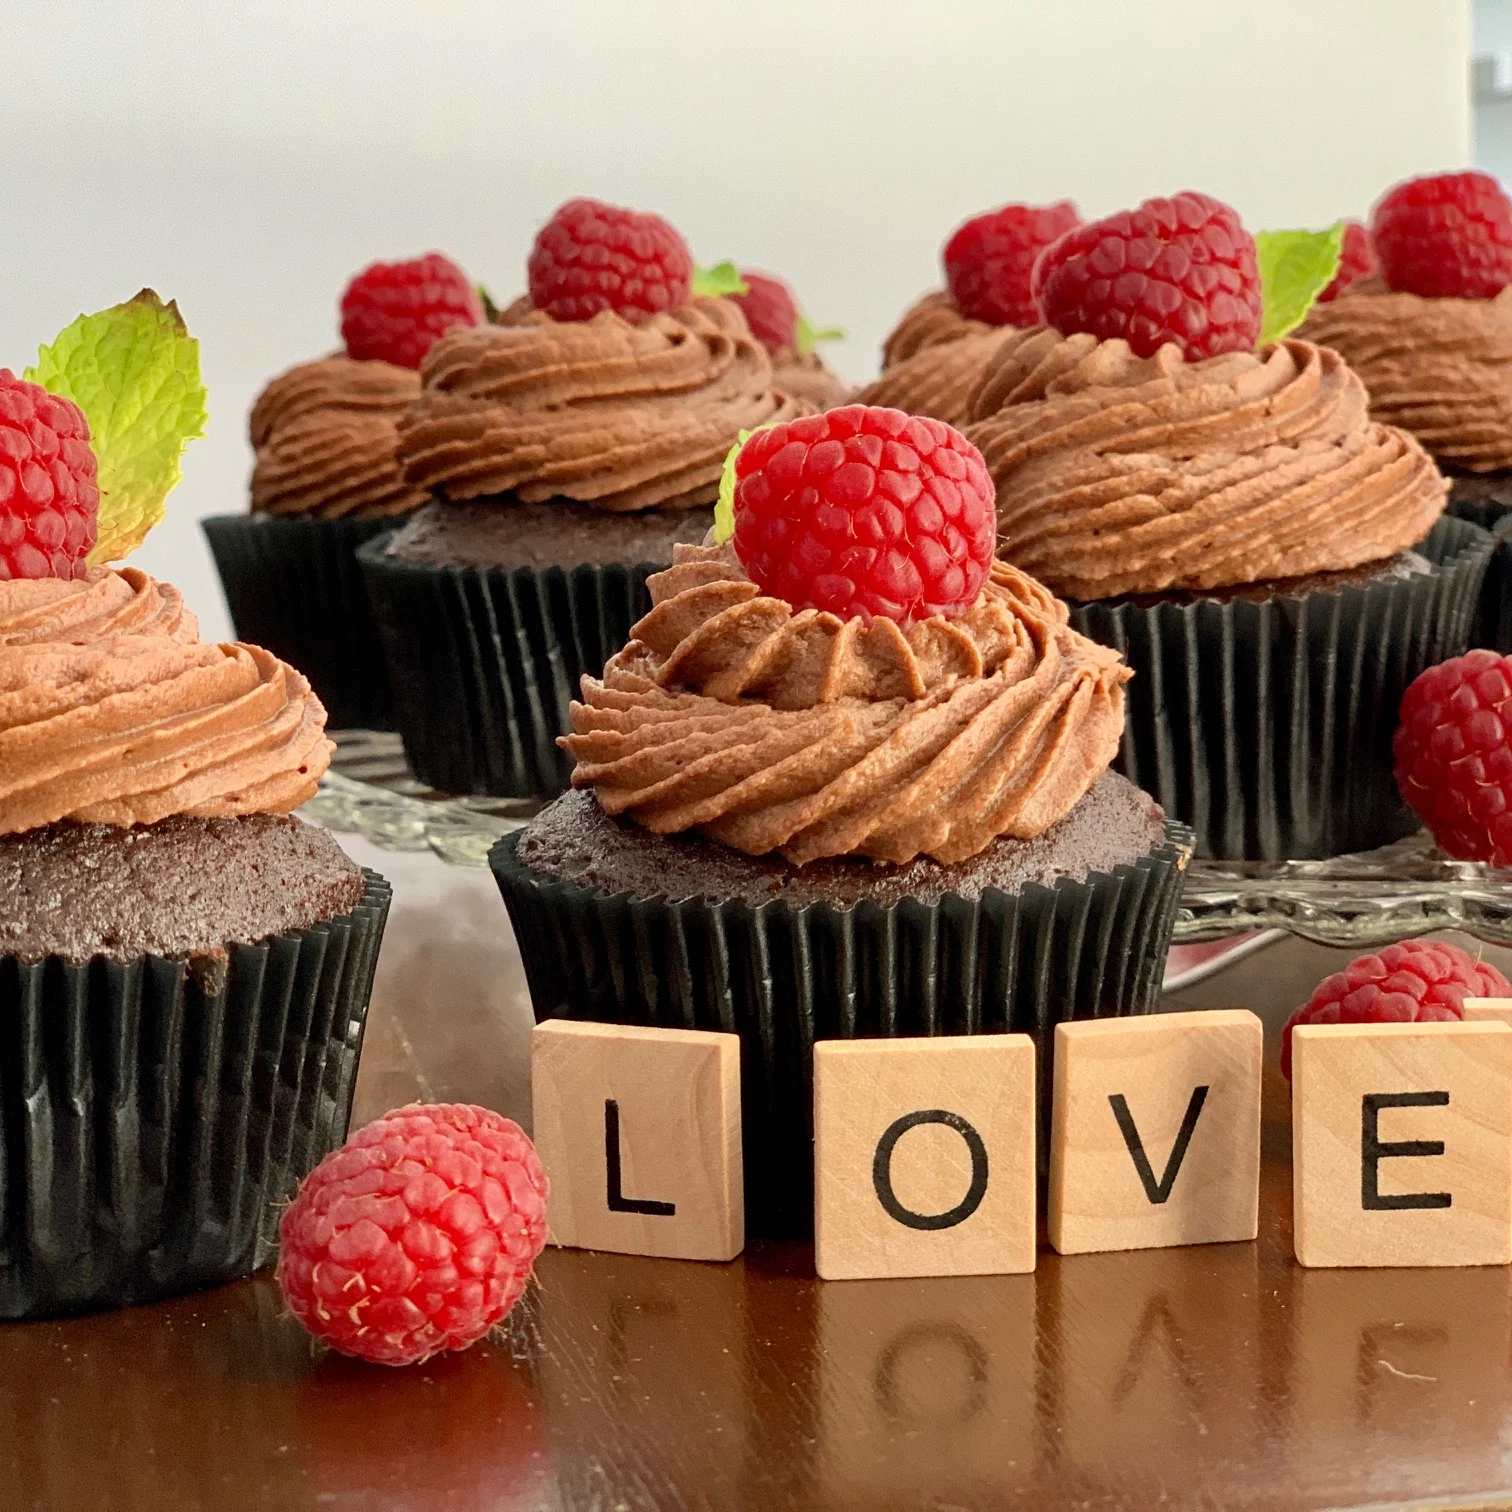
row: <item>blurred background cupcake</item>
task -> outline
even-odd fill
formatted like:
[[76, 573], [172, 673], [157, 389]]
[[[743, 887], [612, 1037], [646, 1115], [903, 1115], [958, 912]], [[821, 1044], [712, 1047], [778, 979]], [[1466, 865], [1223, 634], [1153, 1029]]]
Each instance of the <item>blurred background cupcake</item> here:
[[420, 397], [399, 425], [398, 459], [407, 484], [433, 498], [404, 528], [359, 552], [387, 657], [405, 754], [417, 778], [446, 792], [528, 797], [553, 795], [565, 786], [570, 765], [555, 747], [581, 674], [597, 674], [647, 607], [645, 578], [670, 561], [675, 544], [699, 542], [708, 530], [724, 457], [742, 432], [813, 409], [777, 387], [771, 358], [732, 298], [700, 293], [691, 256], [680, 235], [661, 218], [580, 199], [564, 204], [538, 235], [529, 260], [529, 292], [485, 326], [451, 331], [422, 363]]
[[1018, 1031], [1035, 1035], [1046, 1089], [1053, 1024], [1064, 1018], [1143, 1012], [1155, 1004], [1188, 845], [1152, 799], [1106, 768], [1119, 747], [1128, 670], [1115, 654], [1069, 629], [1065, 607], [1023, 572], [995, 561], [992, 485], [978, 452], [948, 425], [886, 409], [851, 406], [756, 433], [732, 461], [732, 507], [715, 528], [725, 544], [677, 548], [674, 566], [649, 580], [654, 607], [572, 709], [573, 789], [495, 847], [490, 860], [513, 922], [537, 1015], [730, 1030], [741, 1034], [747, 1225], [752, 1234], [803, 1234], [812, 1222], [812, 1050], [815, 1039]]
[[291, 369], [266, 385], [251, 411], [249, 431], [255, 455], [249, 514], [212, 516], [203, 521], [238, 635], [272, 650], [305, 672], [327, 709], [333, 728], [393, 728], [387, 671], [355, 556], [357, 548], [420, 506], [426, 496], [403, 479], [396, 458], [396, 422], [419, 394], [418, 365], [435, 340], [453, 327], [476, 325], [484, 317], [479, 297], [461, 269], [437, 252], [405, 262], [373, 265], [350, 282], [340, 303], [344, 351]]
[[177, 590], [132, 569], [104, 565], [141, 541], [177, 476], [180, 449], [205, 421], [197, 351], [175, 310], [146, 291], [125, 305], [79, 320], [40, 354], [33, 383], [0, 371], [0, 864], [0, 1163], [7, 1175], [0, 1210], [0, 1317], [24, 1317], [140, 1301], [244, 1275], [272, 1257], [278, 1204], [344, 1135], [389, 888], [347, 858], [330, 835], [289, 816], [312, 795], [330, 757], [323, 707], [302, 674], [258, 646], [202, 643]]

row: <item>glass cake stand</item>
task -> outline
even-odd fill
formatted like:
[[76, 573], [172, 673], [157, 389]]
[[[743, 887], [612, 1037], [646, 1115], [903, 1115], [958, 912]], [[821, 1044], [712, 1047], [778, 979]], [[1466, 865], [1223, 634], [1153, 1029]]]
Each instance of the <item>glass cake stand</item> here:
[[[1172, 940], [1181, 946], [1281, 930], [1327, 946], [1370, 946], [1440, 930], [1457, 928], [1491, 944], [1512, 944], [1512, 871], [1444, 859], [1423, 831], [1378, 850], [1319, 861], [1227, 862], [1194, 859], [1188, 867]], [[539, 800], [459, 798], [431, 791], [409, 774], [398, 735], [357, 730], [333, 733], [338, 751], [316, 797], [301, 810], [306, 817], [338, 832], [356, 832], [383, 849], [433, 852], [449, 863], [483, 867], [494, 839], [526, 823], [540, 808]]]

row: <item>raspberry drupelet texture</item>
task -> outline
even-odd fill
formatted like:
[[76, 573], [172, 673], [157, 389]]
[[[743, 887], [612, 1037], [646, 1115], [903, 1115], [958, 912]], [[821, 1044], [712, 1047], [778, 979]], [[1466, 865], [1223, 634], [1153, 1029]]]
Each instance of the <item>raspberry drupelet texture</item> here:
[[1348, 219], [1344, 224], [1342, 247], [1339, 268], [1333, 279], [1318, 296], [1318, 302], [1330, 302], [1358, 281], [1377, 272], [1378, 264], [1370, 234], [1362, 222]]
[[1441, 850], [1455, 859], [1512, 865], [1512, 658], [1479, 648], [1430, 668], [1415, 678], [1403, 695], [1394, 745], [1396, 779], [1402, 795], [1432, 833]]
[[1289, 1080], [1291, 1076], [1291, 1032], [1299, 1024], [1362, 1024], [1461, 1020], [1465, 997], [1501, 997], [1512, 995], [1512, 986], [1495, 966], [1476, 960], [1455, 944], [1421, 939], [1391, 944], [1378, 953], [1359, 956], [1343, 970], [1320, 981], [1307, 1003], [1295, 1012], [1284, 1028], [1280, 1069]]
[[943, 249], [943, 264], [950, 293], [961, 316], [994, 325], [1034, 326], [1040, 319], [1031, 284], [1034, 263], [1045, 248], [1080, 223], [1079, 211], [1068, 199], [1045, 207], [1011, 204], [968, 220], [953, 233]]
[[690, 296], [694, 267], [692, 256], [679, 233], [659, 216], [608, 205], [586, 197], [564, 203], [538, 234], [528, 260], [529, 293], [532, 305], [560, 321], [586, 321], [604, 310], [612, 310], [633, 323], [683, 306]]
[[343, 1353], [386, 1365], [412, 1364], [443, 1350], [464, 1349], [501, 1321], [521, 1295], [545, 1241], [548, 1183], [530, 1139], [513, 1120], [471, 1105], [413, 1105], [393, 1111], [365, 1127], [312, 1171], [282, 1218], [278, 1278], [289, 1308], [305, 1329]]
[[1391, 290], [1426, 297], [1495, 298], [1512, 278], [1512, 203], [1495, 178], [1481, 171], [1466, 171], [1418, 177], [1395, 186], [1382, 197], [1373, 210], [1371, 232], [1383, 277]]
[[433, 343], [452, 328], [482, 324], [484, 315], [478, 294], [461, 267], [437, 252], [395, 263], [375, 263], [350, 280], [341, 300], [341, 327], [348, 357], [358, 360], [381, 360], [403, 368], [418, 369]]
[[741, 309], [753, 336], [773, 355], [786, 351], [795, 351], [798, 343], [798, 307], [788, 286], [774, 276], [753, 270], [742, 269], [739, 274], [747, 286], [747, 293], [729, 296]]
[[1254, 241], [1232, 208], [1202, 193], [1183, 192], [1172, 197], [1148, 199], [1137, 208], [1074, 228], [1042, 252], [1034, 267], [1033, 290], [1044, 322], [1067, 335], [1085, 332], [1102, 339], [1124, 338], [1137, 356], [1149, 357], [1165, 343], [1175, 343], [1189, 361], [1254, 348], [1261, 326], [1261, 287]]
[[82, 578], [87, 573], [87, 558], [97, 539], [99, 497], [96, 455], [91, 445], [87, 419], [76, 404], [36, 384], [17, 378], [9, 369], [0, 369], [0, 579], [37, 578]]
[[745, 444], [735, 461], [734, 550], [760, 590], [799, 609], [816, 608], [844, 618], [882, 616], [904, 625], [935, 615], [954, 616], [973, 603], [989, 573], [996, 539], [995, 490], [979, 450], [948, 424], [887, 408], [852, 405], [757, 431]]

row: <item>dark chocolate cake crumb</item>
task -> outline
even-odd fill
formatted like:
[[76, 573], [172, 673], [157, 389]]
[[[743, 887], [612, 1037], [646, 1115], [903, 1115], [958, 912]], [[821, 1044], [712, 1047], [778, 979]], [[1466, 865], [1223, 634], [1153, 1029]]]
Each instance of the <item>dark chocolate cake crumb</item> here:
[[149, 953], [200, 962], [207, 956], [222, 956], [228, 942], [255, 943], [348, 912], [360, 901], [364, 886], [360, 868], [347, 857], [330, 833], [281, 814], [204, 819], [178, 816], [135, 829], [65, 821], [0, 838], [0, 953], [33, 962], [53, 954], [78, 963], [99, 955], [124, 963]]
[[1060, 876], [1077, 879], [1135, 861], [1163, 842], [1165, 814], [1152, 798], [1117, 774], [1105, 773], [1065, 818], [1032, 841], [1001, 839], [968, 861], [946, 866], [924, 857], [899, 867], [857, 858], [824, 859], [796, 868], [777, 856], [751, 857], [699, 835], [658, 836], [627, 821], [606, 816], [591, 793], [572, 790], [549, 805], [525, 828], [518, 845], [519, 860], [538, 873], [604, 892], [676, 899], [698, 896], [717, 902], [739, 899], [755, 905], [779, 898], [798, 908], [821, 900], [842, 908], [866, 899], [885, 906], [911, 897], [927, 903], [948, 892], [974, 900], [988, 887], [1012, 893], [1030, 882], [1049, 886]]
[[700, 544], [712, 523], [712, 510], [612, 512], [561, 498], [528, 505], [506, 496], [462, 502], [433, 502], [415, 513], [390, 544], [388, 554], [401, 560], [433, 566], [532, 567], [652, 563], [671, 564], [674, 544]]

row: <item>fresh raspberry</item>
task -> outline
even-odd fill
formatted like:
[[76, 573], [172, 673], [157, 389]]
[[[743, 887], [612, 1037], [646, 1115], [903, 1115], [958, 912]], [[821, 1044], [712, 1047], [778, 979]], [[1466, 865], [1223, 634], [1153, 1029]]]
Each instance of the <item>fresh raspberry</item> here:
[[741, 308], [752, 334], [773, 355], [786, 351], [797, 350], [799, 309], [788, 286], [771, 275], [743, 268], [739, 274], [747, 286], [747, 293], [728, 296]]
[[290, 1310], [306, 1329], [341, 1352], [382, 1364], [412, 1364], [443, 1350], [464, 1349], [501, 1321], [522, 1293], [546, 1237], [547, 1180], [530, 1140], [515, 1122], [479, 1106], [413, 1104], [390, 1113], [364, 1128], [311, 1172], [282, 1218], [278, 1278]]
[[758, 588], [798, 609], [813, 607], [844, 618], [882, 615], [904, 625], [935, 615], [953, 616], [973, 603], [990, 570], [996, 539], [995, 489], [979, 450], [948, 424], [888, 408], [852, 405], [757, 431], [735, 458], [735, 552]]
[[99, 499], [96, 455], [91, 445], [88, 422], [76, 403], [17, 377], [8, 369], [0, 369], [0, 580], [23, 578], [82, 578], [87, 572], [87, 556], [96, 543]]
[[1359, 220], [1346, 220], [1344, 224], [1343, 238], [1339, 268], [1332, 281], [1317, 297], [1318, 302], [1331, 302], [1356, 282], [1377, 272], [1378, 264], [1369, 230]]
[[1496, 967], [1474, 959], [1458, 946], [1423, 938], [1389, 945], [1378, 953], [1359, 956], [1343, 970], [1321, 981], [1306, 1004], [1294, 1013], [1284, 1028], [1280, 1067], [1287, 1080], [1291, 1078], [1291, 1031], [1297, 1024], [1364, 1024], [1461, 1020], [1464, 997], [1503, 997], [1512, 995], [1512, 986]]
[[1394, 742], [1396, 781], [1405, 799], [1430, 830], [1442, 851], [1456, 859], [1512, 865], [1512, 658], [1478, 648], [1425, 670], [1409, 685], [1402, 699]]
[[1034, 267], [1032, 286], [1044, 322], [1067, 335], [1085, 331], [1101, 339], [1124, 338], [1137, 356], [1149, 357], [1168, 341], [1177, 345], [1189, 361], [1254, 348], [1261, 326], [1261, 288], [1254, 241], [1233, 209], [1209, 196], [1191, 191], [1143, 202], [1138, 208], [1072, 229], [1042, 252]]
[[353, 278], [346, 288], [341, 301], [342, 333], [348, 357], [358, 360], [382, 360], [403, 368], [418, 369], [433, 343], [454, 327], [481, 325], [484, 315], [478, 294], [461, 267], [437, 252], [391, 264], [375, 263]]
[[1492, 175], [1474, 170], [1426, 176], [1406, 181], [1389, 190], [1373, 209], [1371, 230], [1383, 277], [1390, 289], [1426, 297], [1495, 298], [1512, 278], [1512, 202]]
[[1042, 250], [1081, 222], [1078, 210], [1070, 200], [1043, 207], [1011, 204], [968, 220], [953, 233], [943, 250], [943, 263], [950, 292], [960, 315], [993, 325], [1032, 326], [1039, 323], [1039, 312], [1030, 284], [1035, 261]]
[[588, 320], [606, 308], [633, 322], [681, 307], [690, 297], [694, 266], [689, 249], [675, 228], [658, 216], [612, 206], [586, 197], [564, 203], [537, 235], [528, 262], [529, 292], [532, 305], [560, 321]]

